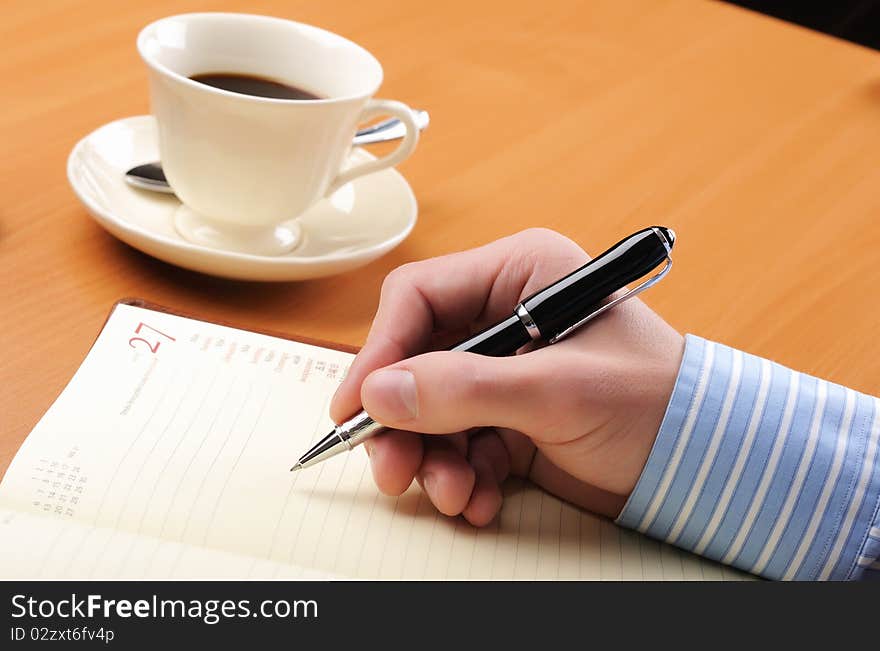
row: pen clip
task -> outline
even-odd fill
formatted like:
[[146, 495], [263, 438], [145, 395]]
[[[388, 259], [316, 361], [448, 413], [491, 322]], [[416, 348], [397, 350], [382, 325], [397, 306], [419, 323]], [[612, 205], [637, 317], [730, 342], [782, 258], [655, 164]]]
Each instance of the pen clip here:
[[[604, 304], [574, 324], [561, 331], [549, 339], [549, 344], [553, 344], [566, 337], [585, 324], [613, 307], [651, 287], [662, 279], [669, 271], [672, 265], [672, 259], [667, 254], [665, 266], [659, 272], [628, 291], [622, 295]], [[666, 250], [669, 251], [668, 245]]]

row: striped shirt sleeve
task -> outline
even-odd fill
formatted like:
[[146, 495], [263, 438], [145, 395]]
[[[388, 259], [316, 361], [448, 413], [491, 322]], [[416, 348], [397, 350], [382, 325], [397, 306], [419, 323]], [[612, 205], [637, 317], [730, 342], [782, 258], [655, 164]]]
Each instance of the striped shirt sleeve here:
[[781, 580], [838, 580], [880, 578], [880, 452], [880, 400], [699, 337], [687, 335], [683, 361], [660, 430], [639, 481], [617, 520], [619, 524], [754, 574]]

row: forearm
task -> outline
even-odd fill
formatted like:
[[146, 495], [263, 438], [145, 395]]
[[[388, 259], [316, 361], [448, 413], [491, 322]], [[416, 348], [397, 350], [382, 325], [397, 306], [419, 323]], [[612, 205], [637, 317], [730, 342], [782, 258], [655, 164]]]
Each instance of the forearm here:
[[678, 378], [656, 441], [638, 483], [618, 519], [618, 523], [727, 564], [773, 579], [864, 579], [874, 572], [880, 548], [878, 440], [880, 436], [880, 399], [802, 374], [774, 363], [689, 335]]

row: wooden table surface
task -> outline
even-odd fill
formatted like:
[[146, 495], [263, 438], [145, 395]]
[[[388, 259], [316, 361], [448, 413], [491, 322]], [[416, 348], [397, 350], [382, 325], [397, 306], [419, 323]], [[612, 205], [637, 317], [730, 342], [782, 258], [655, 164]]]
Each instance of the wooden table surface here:
[[[441, 1], [434, 2], [277, 0], [244, 2], [161, 0], [140, 3], [8, 0], [0, 6], [2, 105], [0, 112], [0, 269], [2, 276], [0, 327], [0, 471], [79, 365], [116, 298], [136, 295], [175, 308], [236, 324], [360, 344], [368, 330], [384, 275], [402, 263], [478, 245], [536, 224], [562, 231], [595, 254], [629, 232], [659, 222], [678, 232], [674, 271], [645, 300], [681, 331], [697, 333], [873, 394], [880, 394], [880, 222], [880, 53], [720, 3], [699, 0]], [[380, 94], [428, 109], [433, 119], [414, 156], [400, 167], [420, 202], [419, 222], [411, 236], [393, 252], [359, 271], [310, 282], [272, 284], [233, 282], [188, 272], [157, 261], [117, 241], [93, 222], [67, 185], [65, 159], [78, 139], [110, 120], [149, 112], [145, 69], [134, 48], [139, 28], [162, 15], [200, 10], [235, 10], [284, 16], [336, 31], [364, 45], [383, 62], [386, 77]]]

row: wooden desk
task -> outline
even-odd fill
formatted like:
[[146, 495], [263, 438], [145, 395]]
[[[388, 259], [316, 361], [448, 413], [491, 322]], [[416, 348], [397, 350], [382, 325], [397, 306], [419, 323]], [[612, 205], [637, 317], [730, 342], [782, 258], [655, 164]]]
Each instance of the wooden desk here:
[[[675, 270], [645, 299], [679, 329], [707, 336], [867, 392], [880, 393], [880, 258], [880, 54], [732, 7], [711, 1], [571, 1], [315, 2], [303, 0], [245, 2], [152, 0], [148, 3], [11, 0], [0, 7], [4, 99], [0, 122], [3, 156], [0, 171], [0, 248], [3, 352], [0, 358], [0, 471], [79, 365], [115, 299], [134, 295], [211, 318], [357, 344], [365, 337], [385, 273], [405, 262], [474, 246], [536, 224], [560, 230], [596, 253], [628, 232], [658, 222], [679, 232]], [[133, 45], [140, 26], [163, 15], [209, 9], [275, 14], [319, 25], [352, 38], [373, 51], [386, 67], [382, 94], [431, 110], [432, 124], [414, 157], [401, 166], [420, 202], [419, 223], [409, 239], [391, 254], [359, 271], [318, 281], [274, 285], [225, 281], [181, 270], [150, 258], [116, 241], [89, 218], [67, 185], [64, 161], [77, 139], [111, 119], [148, 112], [146, 73]]]

